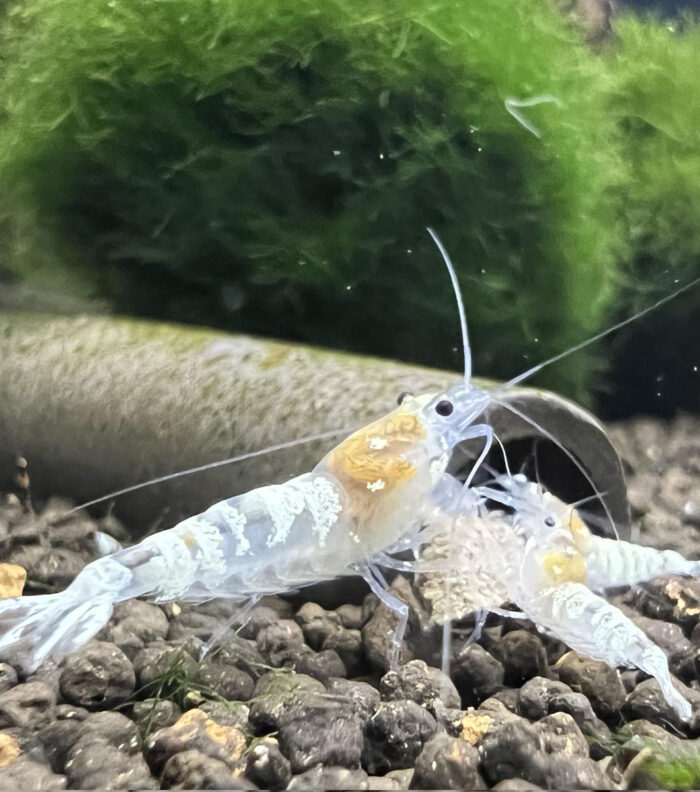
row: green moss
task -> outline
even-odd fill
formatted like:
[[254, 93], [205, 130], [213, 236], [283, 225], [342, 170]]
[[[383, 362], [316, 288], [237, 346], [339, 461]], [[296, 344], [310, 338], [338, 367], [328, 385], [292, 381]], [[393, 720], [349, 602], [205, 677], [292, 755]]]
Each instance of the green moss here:
[[[700, 105], [697, 101], [697, 77], [700, 72], [700, 27], [690, 20], [664, 23], [652, 17], [641, 19], [631, 14], [616, 20], [618, 42], [605, 56], [611, 76], [610, 111], [619, 132], [613, 144], [621, 150], [626, 167], [618, 202], [629, 253], [622, 269], [621, 315], [637, 310], [700, 275]], [[700, 375], [693, 376], [693, 366], [700, 362], [691, 352], [697, 348], [697, 331], [700, 312], [700, 288], [621, 334], [613, 345], [613, 388], [619, 392], [637, 393], [638, 407], [655, 412], [683, 407], [696, 410], [700, 402]]]
[[[3, 196], [5, 261], [22, 278], [75, 278], [71, 286], [107, 296], [120, 311], [273, 335], [436, 365], [459, 365], [457, 318], [447, 277], [423, 228], [433, 224], [458, 263], [474, 333], [477, 371], [504, 378], [598, 330], [613, 296], [618, 234], [608, 199], [619, 180], [620, 162], [609, 144], [613, 122], [604, 106], [605, 69], [548, 1], [389, 0], [379, 5], [368, 0], [269, 0], [261, 5], [232, 0], [17, 0], [0, 32], [0, 49], [6, 53], [0, 80], [0, 186]], [[581, 394], [591, 361], [577, 358], [548, 373], [548, 383]], [[545, 94], [559, 98], [522, 111], [542, 133], [538, 139], [506, 112], [505, 99]]]
[[700, 757], [689, 757], [684, 759], [662, 759], [651, 763], [645, 768], [647, 772], [662, 789], [688, 790], [700, 788]]

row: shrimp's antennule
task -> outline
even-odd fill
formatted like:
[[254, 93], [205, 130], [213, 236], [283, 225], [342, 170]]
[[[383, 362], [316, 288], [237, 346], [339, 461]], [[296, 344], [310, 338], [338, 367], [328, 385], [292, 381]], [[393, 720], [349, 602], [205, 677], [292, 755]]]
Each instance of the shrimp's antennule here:
[[466, 315], [460, 287], [456, 272], [449, 256], [441, 241], [432, 228], [428, 227], [427, 230], [438, 248], [450, 276], [458, 308], [461, 330], [464, 355], [464, 374], [465, 382], [469, 383], [472, 373], [472, 363]]

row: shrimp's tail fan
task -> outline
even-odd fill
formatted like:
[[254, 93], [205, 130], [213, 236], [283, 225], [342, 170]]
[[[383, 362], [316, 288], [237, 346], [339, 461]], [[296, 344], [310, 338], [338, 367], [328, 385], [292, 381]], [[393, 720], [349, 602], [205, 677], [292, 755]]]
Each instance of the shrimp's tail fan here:
[[80, 647], [102, 629], [110, 618], [115, 599], [113, 591], [97, 592], [87, 596], [84, 587], [73, 584], [64, 591], [56, 594], [14, 597], [0, 600], [0, 658], [27, 672], [35, 670], [45, 658], [51, 657], [57, 660]]

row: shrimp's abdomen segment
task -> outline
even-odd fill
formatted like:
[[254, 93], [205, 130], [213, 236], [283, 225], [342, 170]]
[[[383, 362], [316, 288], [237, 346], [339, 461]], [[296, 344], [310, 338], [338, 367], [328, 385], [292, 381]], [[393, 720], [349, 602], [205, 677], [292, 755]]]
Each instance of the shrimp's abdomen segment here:
[[350, 541], [342, 523], [346, 498], [340, 485], [329, 475], [313, 473], [303, 475], [284, 484], [267, 486], [215, 504], [202, 513], [186, 519], [171, 529], [151, 536], [135, 547], [127, 550], [129, 566], [156, 600], [198, 600], [219, 596], [239, 598], [259, 593], [278, 592], [311, 582], [319, 577], [319, 564], [328, 559], [330, 548], [341, 559], [344, 554], [343, 540]]
[[597, 590], [624, 585], [628, 585], [647, 580], [659, 575], [671, 573], [689, 575], [700, 575], [700, 561], [688, 561], [679, 553], [669, 550], [662, 550], [621, 541], [592, 536], [589, 544], [590, 550], [586, 557], [586, 561], [591, 587]]

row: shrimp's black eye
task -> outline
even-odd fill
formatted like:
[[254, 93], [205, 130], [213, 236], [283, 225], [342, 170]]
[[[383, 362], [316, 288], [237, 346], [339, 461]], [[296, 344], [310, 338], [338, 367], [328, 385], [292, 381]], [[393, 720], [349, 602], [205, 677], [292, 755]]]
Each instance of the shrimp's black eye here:
[[443, 400], [438, 402], [435, 408], [437, 414], [444, 417], [449, 416], [453, 412], [454, 406], [449, 400]]
[[555, 520], [551, 516], [546, 518], [545, 517], [544, 523], [549, 527], [554, 527], [555, 525]]
[[404, 391], [398, 396], [397, 401], [397, 405], [401, 405], [406, 398], [413, 395], [412, 392], [407, 391]]

